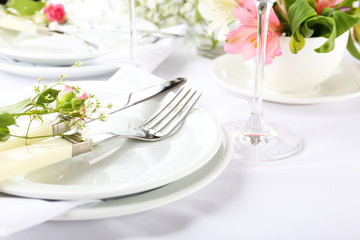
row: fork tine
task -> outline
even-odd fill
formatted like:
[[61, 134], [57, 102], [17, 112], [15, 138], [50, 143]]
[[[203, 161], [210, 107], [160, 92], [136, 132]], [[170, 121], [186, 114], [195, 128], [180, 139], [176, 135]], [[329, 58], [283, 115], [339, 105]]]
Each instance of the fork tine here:
[[[190, 90], [189, 90], [183, 94], [182, 93], [184, 89], [185, 88], [181, 88], [177, 93], [167, 104], [157, 111], [147, 120], [139, 127], [142, 127], [148, 129], [152, 128], [156, 126], [169, 114], [176, 109], [179, 104], [183, 101], [185, 97], [189, 94]], [[180, 100], [176, 99], [180, 98]]]
[[[197, 92], [199, 91], [194, 91], [189, 97], [186, 101], [185, 103], [182, 103], [184, 99], [186, 96], [185, 95], [178, 104], [178, 109], [175, 111], [168, 114], [168, 115], [161, 119], [162, 120], [155, 125], [161, 125], [157, 128], [152, 128], [150, 132], [154, 135], [158, 135], [159, 132], [161, 136], [166, 136], [168, 135], [176, 129], [185, 119], [195, 106], [202, 94]], [[187, 95], [192, 90], [190, 89], [187, 93]]]

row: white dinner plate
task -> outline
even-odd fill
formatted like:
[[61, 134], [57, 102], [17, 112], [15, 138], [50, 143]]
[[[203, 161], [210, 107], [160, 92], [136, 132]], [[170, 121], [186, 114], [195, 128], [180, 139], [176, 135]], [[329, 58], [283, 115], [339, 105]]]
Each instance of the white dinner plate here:
[[[80, 36], [63, 34], [53, 35], [42, 35], [23, 32], [18, 32], [2, 29], [0, 29], [0, 54], [4, 55], [16, 60], [35, 64], [59, 66], [71, 66], [77, 61], [82, 61], [96, 58], [112, 52], [121, 50], [128, 51], [129, 45], [129, 34], [123, 33], [102, 32], [96, 33], [89, 31], [84, 31]], [[138, 28], [150, 30], [158, 30], [155, 24], [145, 20], [143, 20], [138, 24]], [[147, 37], [140, 39], [138, 43], [142, 45], [151, 43], [155, 39], [152, 37]], [[93, 48], [85, 42], [90, 42], [98, 46], [97, 50]]]
[[[267, 101], [290, 104], [310, 104], [331, 102], [354, 98], [360, 96], [360, 80], [359, 69], [349, 58], [344, 58], [344, 59], [337, 71], [314, 91], [309, 93], [299, 94], [291, 94], [276, 92], [266, 88], [266, 84], [264, 87], [263, 98]], [[240, 55], [232, 55], [226, 54], [217, 58], [211, 63], [210, 70], [212, 76], [216, 79], [218, 83], [232, 91], [247, 96], [253, 96], [254, 78], [250, 72], [246, 67], [242, 58]]]
[[73, 209], [61, 216], [55, 219], [60, 221], [69, 220], [87, 220], [104, 218], [127, 215], [141, 212], [159, 207], [183, 198], [201, 189], [210, 183], [223, 172], [228, 165], [231, 159], [233, 146], [231, 143], [231, 139], [228, 133], [224, 132], [224, 138], [221, 146], [212, 159], [197, 171], [179, 180], [157, 189], [147, 192], [130, 196], [111, 199], [89, 206], [85, 206]]
[[[211, 159], [220, 147], [222, 139], [222, 131], [220, 125], [207, 111], [198, 107], [189, 115], [179, 131], [161, 141], [155, 142], [147, 142], [126, 139], [120, 140], [114, 145], [117, 149], [113, 152], [109, 151], [110, 144], [104, 144], [90, 152], [14, 178], [0, 184], [0, 191], [10, 194], [27, 197], [49, 199], [73, 199], [106, 198], [121, 196], [147, 191], [170, 183], [186, 176], [199, 169]], [[121, 130], [140, 123], [159, 107], [164, 98], [158, 98], [129, 108], [111, 116], [108, 122], [100, 122], [94, 130], [102, 132], [114, 129]], [[116, 83], [116, 87], [105, 82], [78, 82], [89, 93], [94, 93], [101, 99], [113, 98], [120, 94], [127, 93], [127, 85]], [[21, 94], [11, 93], [14, 97]], [[0, 97], [6, 99], [6, 95]], [[105, 152], [108, 156], [103, 157]], [[99, 160], [99, 156], [104, 159]]]

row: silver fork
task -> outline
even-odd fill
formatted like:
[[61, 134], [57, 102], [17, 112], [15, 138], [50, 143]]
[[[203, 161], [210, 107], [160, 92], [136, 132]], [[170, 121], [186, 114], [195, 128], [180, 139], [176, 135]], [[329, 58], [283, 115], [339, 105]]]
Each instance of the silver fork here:
[[190, 89], [186, 90], [182, 87], [173, 98], [157, 111], [153, 115], [138, 126], [134, 128], [130, 128], [124, 132], [119, 133], [109, 132], [91, 135], [91, 140], [81, 141], [81, 134], [75, 134], [68, 136], [63, 138], [73, 144], [73, 157], [83, 153], [91, 151], [94, 146], [110, 141], [121, 138], [128, 138], [146, 141], [157, 141], [162, 139], [174, 132], [184, 121], [187, 116], [193, 109], [201, 96], [199, 91]]

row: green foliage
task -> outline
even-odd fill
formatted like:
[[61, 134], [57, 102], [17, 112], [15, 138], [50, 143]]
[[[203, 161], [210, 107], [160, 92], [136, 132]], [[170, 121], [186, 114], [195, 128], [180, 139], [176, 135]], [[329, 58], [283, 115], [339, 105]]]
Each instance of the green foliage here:
[[[323, 45], [313, 50], [319, 53], [326, 53], [332, 51], [335, 46], [335, 42], [336, 38], [353, 28], [354, 28], [354, 39], [360, 44], [360, 7], [356, 9], [352, 7], [353, 2], [358, 0], [345, 0], [333, 8], [322, 8], [320, 14], [318, 14], [315, 0], [284, 0], [286, 11], [286, 17], [277, 10], [275, 5], [275, 12], [285, 29], [282, 31], [291, 37], [290, 48], [293, 53], [296, 53], [304, 47], [306, 42], [306, 38], [315, 37], [323, 37], [327, 39]], [[353, 41], [351, 37], [348, 44], [348, 51], [360, 60], [360, 55], [352, 41]]]
[[0, 113], [5, 113], [3, 112], [12, 113], [16, 113], [20, 111], [30, 104], [30, 98], [28, 98], [24, 100], [14, 104], [8, 106], [0, 107]]
[[49, 88], [48, 88], [39, 95], [36, 101], [36, 104], [41, 105], [39, 106], [45, 107], [45, 104], [48, 104], [54, 102], [57, 98], [58, 95], [60, 91], [55, 89]]
[[15, 119], [13, 115], [9, 113], [1, 113], [0, 116], [0, 141], [4, 141], [8, 139], [10, 136], [10, 132], [8, 126], [15, 124]]
[[1, 127], [0, 125], [0, 141], [4, 141], [8, 140], [10, 136], [10, 132], [8, 127]]
[[28, 0], [11, 0], [8, 2], [8, 6], [16, 10], [17, 10], [18, 13], [24, 16], [29, 16], [33, 15], [38, 11], [39, 11], [45, 6], [46, 2], [45, 0], [38, 1]]

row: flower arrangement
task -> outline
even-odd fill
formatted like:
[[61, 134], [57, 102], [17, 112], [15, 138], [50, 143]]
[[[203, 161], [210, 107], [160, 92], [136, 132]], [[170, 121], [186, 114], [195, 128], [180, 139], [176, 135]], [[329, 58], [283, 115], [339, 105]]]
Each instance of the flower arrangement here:
[[18, 15], [25, 18], [33, 21], [34, 23], [39, 24], [47, 25], [51, 23], [57, 23], [62, 24], [66, 22], [66, 13], [63, 4], [54, 4], [52, 3], [48, 4], [46, 0], [1, 0], [0, 3], [5, 10], [7, 14], [13, 14]]
[[[324, 44], [314, 50], [318, 53], [324, 53], [331, 52], [335, 46], [335, 39], [350, 30], [350, 35], [347, 47], [348, 51], [356, 58], [360, 60], [360, 54], [355, 46], [354, 41], [360, 44], [360, 6], [354, 7], [355, 3], [359, 4], [359, 0], [278, 0], [273, 6], [271, 10], [267, 35], [266, 64], [270, 64], [276, 56], [280, 56], [282, 54], [279, 40], [280, 36], [291, 36], [290, 45], [291, 52], [295, 54], [305, 46], [306, 38], [315, 37], [324, 37], [327, 39]], [[254, 58], [256, 53], [257, 25], [257, 10], [253, 0], [200, 0], [198, 8], [200, 14], [211, 22], [208, 28], [208, 34], [212, 33], [216, 29], [220, 29], [219, 34], [220, 38], [225, 36], [226, 40], [224, 50], [231, 54], [241, 54], [244, 59], [247, 60]], [[235, 21], [241, 22], [236, 29], [230, 31], [228, 26]]]
[[[197, 0], [136, 0], [136, 13], [137, 17], [142, 18], [154, 23], [160, 28], [172, 26], [180, 24], [187, 24], [191, 26], [195, 24], [195, 12], [197, 4]], [[127, 2], [129, 0], [122, 0]]]
[[[65, 81], [66, 75], [61, 75], [49, 84], [41, 85], [42, 79], [40, 78], [37, 85], [34, 88], [35, 96], [16, 103], [10, 106], [2, 107], [0, 109], [0, 141], [6, 141], [10, 136], [28, 139], [35, 138], [50, 137], [46, 136], [31, 137], [28, 135], [31, 124], [35, 120], [40, 120], [42, 123], [44, 116], [52, 114], [52, 115], [61, 116], [62, 121], [65, 121], [68, 128], [62, 133], [59, 135], [63, 136], [70, 132], [84, 132], [86, 126], [86, 122], [96, 115], [100, 121], [106, 121], [108, 117], [108, 113], [104, 110], [112, 108], [112, 104], [104, 106], [94, 94], [89, 94], [79, 87], [77, 86], [73, 86], [70, 81], [66, 80]], [[16, 126], [18, 121], [23, 117], [28, 117], [30, 121], [25, 136], [12, 135], [9, 127]], [[79, 62], [73, 66], [80, 66]]]

